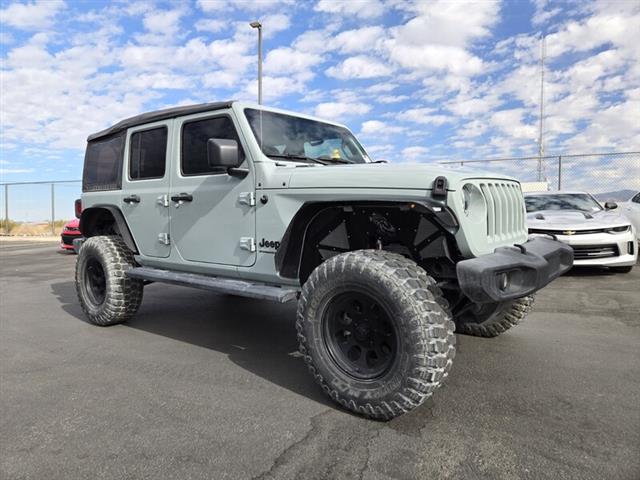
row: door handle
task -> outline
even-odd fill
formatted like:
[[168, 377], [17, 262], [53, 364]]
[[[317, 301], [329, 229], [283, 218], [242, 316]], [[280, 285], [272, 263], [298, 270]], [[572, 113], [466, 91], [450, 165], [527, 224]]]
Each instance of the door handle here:
[[193, 200], [193, 196], [190, 194], [184, 193], [180, 193], [180, 194], [172, 196], [171, 195], [171, 200], [175, 202], [190, 202]]
[[185, 193], [181, 193], [177, 195], [171, 196], [171, 200], [176, 203], [174, 207], [178, 208], [183, 204], [186, 202], [190, 202], [193, 200], [193, 196], [190, 194]]
[[134, 194], [123, 198], [123, 202], [130, 204], [131, 203], [140, 203], [140, 197], [137, 195]]

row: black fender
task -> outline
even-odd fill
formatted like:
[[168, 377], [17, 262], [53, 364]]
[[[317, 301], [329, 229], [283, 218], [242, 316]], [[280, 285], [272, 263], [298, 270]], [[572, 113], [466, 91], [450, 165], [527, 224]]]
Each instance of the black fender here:
[[338, 208], [381, 207], [393, 207], [407, 210], [414, 209], [432, 218], [442, 230], [453, 235], [458, 231], [459, 224], [453, 212], [445, 206], [444, 202], [428, 199], [417, 202], [360, 201], [310, 202], [303, 204], [290, 221], [275, 255], [275, 262], [276, 270], [280, 276], [288, 278], [299, 278], [301, 261], [309, 227], [320, 214], [328, 209]]
[[122, 212], [118, 207], [111, 205], [95, 205], [85, 209], [81, 213], [79, 228], [84, 237], [88, 237], [106, 234], [119, 234], [128, 248], [137, 255], [138, 250], [130, 230]]

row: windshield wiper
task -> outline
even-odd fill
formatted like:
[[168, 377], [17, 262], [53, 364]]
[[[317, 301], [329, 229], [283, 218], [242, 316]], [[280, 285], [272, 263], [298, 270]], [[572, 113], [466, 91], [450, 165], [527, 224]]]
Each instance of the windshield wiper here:
[[301, 155], [287, 154], [265, 154], [269, 157], [276, 158], [280, 158], [295, 161], [295, 160], [310, 161], [321, 164], [325, 165], [326, 164], [322, 161], [314, 158]]
[[318, 161], [331, 163], [346, 164], [355, 163], [353, 162], [339, 158], [319, 158]]

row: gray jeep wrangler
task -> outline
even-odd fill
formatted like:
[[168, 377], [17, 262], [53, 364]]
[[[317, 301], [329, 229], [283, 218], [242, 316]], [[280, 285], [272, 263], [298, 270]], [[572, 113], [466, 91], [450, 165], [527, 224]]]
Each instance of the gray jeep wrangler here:
[[573, 266], [572, 249], [554, 239], [541, 237], [528, 241], [523, 198], [518, 181], [503, 176], [462, 173], [428, 165], [394, 165], [370, 160], [362, 146], [345, 126], [290, 112], [232, 101], [166, 109], [130, 118], [89, 137], [84, 165], [80, 228], [86, 239], [80, 250], [76, 270], [76, 291], [89, 322], [104, 326], [129, 320], [141, 305], [144, 285], [155, 281], [280, 302], [297, 301], [296, 327], [300, 351], [315, 380], [330, 397], [347, 409], [372, 418], [389, 419], [419, 406], [447, 378], [455, 353], [455, 332], [492, 338], [520, 322], [532, 307], [533, 293]]

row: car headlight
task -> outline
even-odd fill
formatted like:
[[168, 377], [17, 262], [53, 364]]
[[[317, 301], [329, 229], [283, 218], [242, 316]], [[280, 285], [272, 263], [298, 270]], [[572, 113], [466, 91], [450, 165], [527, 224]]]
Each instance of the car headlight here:
[[484, 196], [479, 188], [472, 184], [468, 183], [463, 186], [462, 191], [463, 211], [466, 216], [476, 221], [483, 221], [486, 217], [486, 202]]
[[628, 232], [631, 230], [631, 226], [630, 225], [626, 225], [626, 226], [615, 227], [607, 229], [606, 232], [609, 233], [623, 233]]

